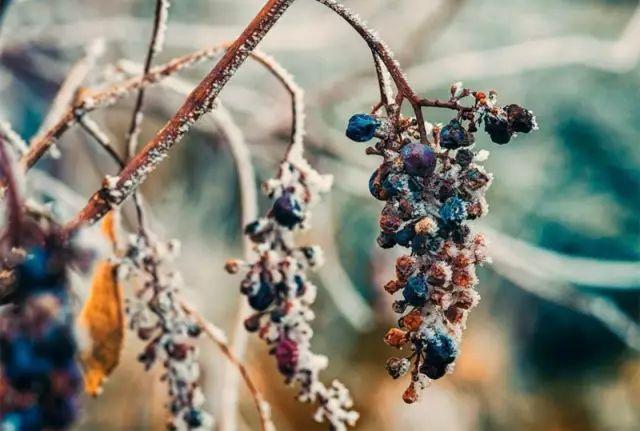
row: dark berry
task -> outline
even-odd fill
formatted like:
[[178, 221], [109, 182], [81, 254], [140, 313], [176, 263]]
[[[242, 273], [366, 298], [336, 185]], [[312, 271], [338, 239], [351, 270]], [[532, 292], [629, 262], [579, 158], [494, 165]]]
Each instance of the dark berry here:
[[383, 181], [382, 185], [387, 192], [389, 196], [395, 196], [399, 194], [406, 194], [409, 190], [409, 183], [408, 179], [406, 175], [398, 174], [391, 174]]
[[402, 300], [398, 300], [393, 302], [392, 307], [394, 312], [398, 314], [400, 314], [404, 313], [409, 304], [408, 303], [407, 301]]
[[456, 342], [450, 337], [442, 333], [438, 333], [428, 339], [425, 348], [426, 358], [426, 362], [435, 366], [446, 366], [454, 361], [458, 353]]
[[249, 332], [257, 332], [260, 327], [260, 322], [262, 315], [260, 314], [255, 314], [251, 316], [250, 316], [244, 320], [244, 325], [245, 329]]
[[487, 114], [484, 118], [485, 126], [485, 132], [487, 132], [493, 142], [501, 145], [506, 144], [510, 141], [512, 134], [507, 120], [497, 117], [491, 114]]
[[387, 360], [385, 367], [390, 376], [394, 379], [396, 379], [407, 373], [410, 367], [410, 361], [405, 358], [391, 358]]
[[394, 234], [400, 227], [403, 221], [399, 217], [391, 215], [382, 215], [379, 222], [381, 230], [385, 233]]
[[441, 218], [444, 222], [459, 222], [467, 218], [466, 202], [459, 198], [454, 196], [448, 199], [440, 209], [439, 214]]
[[293, 341], [285, 337], [278, 342], [274, 352], [277, 362], [279, 371], [286, 376], [291, 376], [295, 371], [298, 363], [299, 353], [298, 345]]
[[355, 114], [350, 118], [345, 135], [350, 139], [357, 142], [365, 142], [371, 140], [380, 126], [380, 121], [376, 118], [368, 114]]
[[475, 139], [473, 135], [463, 128], [459, 121], [454, 119], [440, 130], [440, 144], [443, 148], [450, 149], [456, 149], [469, 146], [473, 144]]
[[446, 374], [447, 366], [445, 365], [433, 365], [428, 363], [424, 363], [419, 369], [420, 373], [427, 375], [430, 378], [435, 380], [441, 378]]
[[371, 176], [369, 182], [369, 190], [372, 196], [377, 199], [385, 201], [388, 197], [388, 193], [383, 186], [383, 181], [384, 181], [382, 169], [378, 168]]
[[275, 295], [273, 291], [272, 287], [269, 283], [265, 282], [261, 282], [258, 291], [254, 294], [249, 296], [249, 303], [252, 308], [258, 311], [264, 311], [272, 304], [275, 299]]
[[436, 166], [436, 157], [434, 152], [426, 145], [419, 142], [412, 142], [405, 145], [401, 150], [401, 156], [405, 166], [405, 170], [408, 174], [413, 176], [428, 177], [432, 175]]
[[506, 109], [509, 125], [514, 132], [527, 133], [531, 132], [535, 126], [535, 120], [532, 112], [518, 105], [513, 104], [508, 106], [504, 109]]
[[455, 159], [457, 164], [459, 165], [464, 169], [468, 167], [471, 163], [474, 157], [474, 153], [472, 151], [463, 148], [458, 151]]
[[429, 239], [427, 235], [415, 235], [411, 243], [411, 247], [413, 252], [418, 255], [422, 255], [426, 253], [428, 249], [428, 245]]
[[391, 233], [389, 233], [381, 232], [377, 238], [377, 242], [380, 247], [384, 249], [388, 249], [393, 247], [396, 245], [395, 234]]
[[202, 412], [199, 409], [191, 408], [184, 414], [183, 418], [186, 424], [191, 428], [198, 428], [202, 426], [204, 421]]
[[273, 218], [281, 225], [291, 229], [298, 224], [303, 221], [304, 216], [301, 205], [295, 196], [291, 192], [286, 192], [274, 202], [272, 210]]
[[457, 244], [464, 244], [466, 241], [470, 233], [470, 229], [468, 226], [464, 225], [459, 225], [455, 227], [454, 227], [451, 233], [451, 237], [453, 241]]
[[428, 286], [425, 277], [421, 275], [416, 275], [418, 276], [413, 276], [408, 279], [405, 287], [403, 290], [403, 296], [406, 301], [411, 305], [416, 306], [423, 306], [426, 302], [428, 291]]
[[398, 245], [405, 247], [408, 247], [415, 236], [415, 228], [413, 224], [409, 223], [396, 233], [395, 239]]
[[448, 183], [444, 183], [438, 190], [438, 199], [439, 201], [444, 202], [455, 194], [455, 189], [452, 185]]

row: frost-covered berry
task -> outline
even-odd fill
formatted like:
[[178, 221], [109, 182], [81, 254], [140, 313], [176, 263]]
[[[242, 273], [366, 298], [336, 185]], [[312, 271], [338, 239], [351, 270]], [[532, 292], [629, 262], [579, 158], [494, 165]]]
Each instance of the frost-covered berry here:
[[279, 371], [284, 375], [288, 376], [294, 373], [299, 359], [299, 352], [298, 345], [290, 339], [285, 337], [279, 341], [275, 348], [274, 355], [275, 355]]
[[440, 209], [439, 214], [442, 220], [446, 222], [460, 222], [467, 218], [466, 202], [456, 196], [452, 196], [454, 197], [449, 198]]
[[424, 348], [426, 355], [426, 362], [434, 366], [445, 366], [453, 362], [457, 355], [458, 351], [456, 342], [450, 336], [440, 333], [437, 334], [427, 339]]
[[409, 223], [397, 232], [395, 238], [397, 244], [404, 247], [408, 247], [415, 236], [415, 227]]
[[388, 193], [383, 186], [383, 177], [381, 168], [379, 168], [371, 175], [369, 182], [369, 191], [373, 197], [379, 200], [386, 200], [388, 197]]
[[273, 302], [275, 300], [275, 296], [270, 284], [265, 282], [261, 282], [258, 291], [253, 294], [249, 296], [249, 303], [252, 308], [258, 311], [263, 311], [267, 309]]
[[378, 245], [382, 248], [386, 249], [394, 247], [396, 245], [396, 241], [395, 236], [393, 233], [389, 233], [381, 232], [378, 237], [377, 240]]
[[471, 163], [474, 157], [474, 153], [472, 151], [463, 148], [458, 151], [455, 158], [457, 164], [461, 166], [464, 169], [468, 167]]
[[490, 138], [493, 142], [501, 145], [509, 143], [512, 135], [512, 131], [510, 129], [509, 124], [507, 120], [493, 115], [488, 113], [484, 118], [485, 126], [485, 131], [489, 134]]
[[429, 288], [426, 281], [425, 277], [421, 275], [417, 275], [409, 278], [403, 291], [403, 296], [406, 301], [411, 305], [416, 306], [423, 306], [426, 302], [427, 296]]
[[405, 170], [409, 175], [423, 177], [428, 177], [432, 175], [436, 166], [436, 157], [434, 152], [426, 145], [416, 142], [411, 142], [403, 147], [400, 153], [405, 166]]
[[391, 174], [383, 181], [382, 185], [387, 192], [389, 196], [394, 196], [406, 193], [409, 188], [409, 183], [407, 175], [397, 174]]
[[440, 130], [440, 144], [443, 148], [450, 149], [455, 149], [472, 145], [474, 142], [474, 138], [472, 134], [465, 130], [459, 121], [454, 119]]
[[299, 201], [297, 199], [291, 192], [286, 192], [274, 202], [272, 210], [273, 217], [280, 225], [291, 228], [303, 221], [304, 216], [303, 211]]
[[345, 135], [350, 139], [357, 142], [365, 142], [371, 140], [374, 136], [381, 124], [379, 120], [373, 116], [368, 114], [355, 114], [350, 118]]
[[410, 368], [411, 362], [406, 358], [397, 358], [393, 357], [388, 360], [385, 367], [387, 371], [392, 378], [396, 379], [402, 376], [408, 372]]
[[191, 408], [184, 414], [183, 418], [186, 424], [191, 428], [198, 428], [202, 426], [204, 422], [203, 412], [195, 408]]
[[512, 104], [505, 107], [510, 128], [515, 132], [524, 133], [529, 133], [534, 129], [536, 125], [534, 116], [532, 112], [516, 104]]

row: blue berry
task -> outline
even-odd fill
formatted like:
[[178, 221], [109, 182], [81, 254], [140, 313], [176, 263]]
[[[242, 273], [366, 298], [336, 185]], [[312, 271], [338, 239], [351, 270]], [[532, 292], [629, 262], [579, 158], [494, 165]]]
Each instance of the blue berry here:
[[420, 373], [427, 375], [430, 378], [435, 380], [441, 378], [446, 374], [447, 366], [445, 365], [433, 365], [429, 363], [425, 363], [419, 369]]
[[371, 140], [380, 126], [380, 121], [376, 118], [368, 114], [355, 114], [350, 118], [345, 135], [350, 139], [356, 142], [365, 142]]
[[413, 224], [408, 224], [396, 233], [396, 240], [397, 244], [404, 247], [408, 247], [415, 236], [415, 228]]
[[472, 145], [474, 143], [474, 139], [473, 135], [464, 129], [458, 120], [455, 119], [441, 129], [440, 134], [440, 145], [444, 148], [451, 149], [455, 149]]
[[405, 145], [401, 150], [401, 156], [405, 166], [405, 170], [409, 175], [416, 176], [427, 177], [432, 175], [436, 166], [436, 157], [434, 152], [426, 145], [416, 142], [412, 142]]
[[456, 196], [452, 196], [454, 197], [449, 198], [440, 209], [439, 213], [441, 218], [445, 222], [460, 222], [466, 219], [467, 215], [466, 202]]
[[266, 282], [261, 282], [258, 291], [254, 294], [249, 296], [249, 303], [252, 308], [258, 311], [264, 311], [272, 304], [275, 299], [275, 295], [272, 288], [270, 284]]
[[389, 233], [381, 232], [377, 238], [377, 242], [380, 247], [384, 249], [388, 249], [394, 247], [396, 244], [395, 234], [391, 233]]
[[424, 276], [418, 275], [417, 276], [413, 276], [408, 279], [405, 287], [403, 290], [403, 294], [404, 298], [410, 305], [417, 306], [422, 306], [426, 303], [429, 287]]
[[273, 218], [281, 225], [290, 229], [302, 222], [304, 217], [301, 205], [295, 196], [291, 192], [286, 192], [274, 202], [272, 210]]
[[186, 424], [191, 428], [198, 428], [202, 426], [204, 421], [202, 412], [199, 409], [191, 408], [184, 414], [183, 418]]
[[390, 196], [395, 196], [399, 194], [406, 194], [409, 190], [409, 183], [407, 175], [397, 174], [389, 174], [382, 184], [384, 188]]
[[456, 342], [450, 337], [442, 333], [438, 333], [432, 337], [428, 338], [425, 346], [426, 360], [428, 364], [438, 367], [445, 366], [453, 362], [457, 355], [458, 351]]

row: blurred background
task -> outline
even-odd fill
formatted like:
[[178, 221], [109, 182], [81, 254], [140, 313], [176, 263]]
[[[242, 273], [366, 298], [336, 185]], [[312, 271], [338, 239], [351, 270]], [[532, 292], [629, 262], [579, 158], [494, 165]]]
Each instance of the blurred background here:
[[[488, 233], [494, 264], [480, 270], [482, 303], [471, 314], [455, 373], [431, 385], [418, 404], [406, 406], [400, 398], [407, 381], [391, 381], [384, 369], [385, 359], [395, 353], [381, 341], [384, 333], [395, 321], [382, 286], [391, 276], [395, 254], [375, 247], [380, 202], [369, 197], [366, 183], [378, 160], [364, 155], [364, 147], [347, 140], [342, 133], [351, 113], [366, 111], [379, 98], [368, 48], [342, 20], [313, 0], [298, 0], [260, 46], [288, 69], [306, 92], [307, 155], [318, 171], [335, 175], [335, 190], [314, 210], [313, 227], [300, 241], [323, 245], [328, 263], [313, 277], [320, 287], [316, 308], [314, 348], [332, 359], [323, 380], [339, 377], [351, 390], [361, 415], [358, 430], [640, 430], [640, 242], [640, 66], [640, 4], [630, 0], [345, 0], [392, 46], [416, 91], [428, 97], [447, 97], [450, 84], [461, 79], [468, 88], [498, 90], [501, 103], [519, 103], [536, 112], [540, 130], [499, 148], [479, 132], [477, 145], [492, 152], [486, 166], [496, 177], [488, 196], [492, 212], [476, 229]], [[5, 13], [0, 40], [0, 114], [26, 139], [36, 134], [65, 76], [93, 40], [102, 39], [106, 50], [84, 82], [90, 88], [113, 78], [113, 65], [125, 58], [139, 64], [143, 61], [152, 25], [154, 1], [26, 0], [13, 3]], [[154, 216], [154, 231], [166, 237], [182, 240], [180, 267], [189, 287], [186, 293], [213, 322], [232, 333], [239, 302], [239, 277], [222, 272], [225, 259], [242, 256], [239, 188], [227, 139], [209, 118], [201, 121], [141, 188]], [[273, 175], [287, 143], [290, 123], [288, 94], [261, 67], [247, 62], [220, 97], [243, 133], [257, 173], [256, 185]], [[140, 345], [130, 336], [120, 365], [97, 400], [87, 399], [79, 430], [162, 430], [164, 387], [153, 373], [144, 373], [135, 359]], [[110, 159], [76, 127], [60, 140], [61, 158], [42, 160], [30, 176], [34, 186], [64, 220], [99, 186], [104, 173], [117, 173]], [[155, 64], [235, 38], [264, 2], [259, 0], [194, 0], [172, 2], [165, 49]], [[278, 430], [321, 430], [311, 419], [312, 408], [294, 401], [295, 390], [285, 386], [262, 342], [252, 338], [248, 347], [247, 366], [270, 403]], [[148, 90], [141, 142], [151, 137], [175, 111], [185, 96], [170, 88], [155, 85]], [[92, 114], [122, 153], [134, 98], [128, 98], [115, 106]], [[219, 408], [225, 358], [203, 340], [201, 360], [206, 391], [215, 414]], [[240, 388], [240, 430], [257, 429], [256, 413], [245, 387]], [[194, 87], [213, 64], [208, 62], [178, 75], [187, 88]], [[448, 121], [450, 112], [424, 111], [430, 122]], [[80, 297], [87, 284], [77, 283]]]

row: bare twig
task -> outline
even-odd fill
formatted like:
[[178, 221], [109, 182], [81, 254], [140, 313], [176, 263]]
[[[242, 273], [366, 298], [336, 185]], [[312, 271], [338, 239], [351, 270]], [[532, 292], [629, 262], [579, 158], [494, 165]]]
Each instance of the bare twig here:
[[7, 233], [11, 247], [17, 247], [21, 244], [22, 223], [23, 213], [22, 202], [14, 169], [14, 163], [6, 147], [6, 143], [4, 139], [0, 138], [0, 172], [6, 184], [6, 189], [8, 213]]
[[121, 170], [125, 165], [124, 160], [121, 158], [111, 144], [109, 139], [104, 132], [102, 132], [97, 124], [89, 118], [88, 113], [78, 118], [78, 122], [82, 129], [98, 143], [118, 166]]
[[[170, 4], [168, 0], [156, 0], [156, 6], [152, 33], [144, 64], [143, 75], [149, 75], [153, 61], [155, 55], [159, 53], [162, 49], [168, 16], [168, 10]], [[127, 135], [127, 160], [135, 155], [137, 144], [137, 140], [143, 118], [142, 108], [144, 103], [145, 87], [139, 87]]]
[[127, 165], [111, 187], [106, 187], [95, 193], [87, 205], [66, 227], [67, 232], [72, 232], [85, 223], [93, 223], [105, 215], [113, 205], [119, 205], [137, 188], [168, 154], [169, 150], [178, 143], [200, 117], [211, 110], [218, 95], [235, 72], [293, 1], [294, 0], [269, 0], [240, 36], [232, 45], [213, 69], [192, 92], [178, 111], [148, 144]]
[[14, 131], [10, 123], [4, 121], [0, 121], [0, 138], [4, 140], [8, 145], [10, 145], [17, 155], [20, 156], [24, 155], [28, 150], [28, 145], [18, 133]]
[[276, 429], [270, 417], [270, 408], [263, 396], [254, 383], [245, 367], [242, 363], [234, 354], [228, 345], [228, 341], [223, 331], [219, 328], [215, 326], [201, 315], [190, 305], [181, 299], [181, 305], [185, 312], [192, 316], [200, 325], [209, 338], [219, 347], [221, 351], [227, 358], [238, 370], [251, 394], [258, 412], [260, 421], [260, 426], [262, 431], [272, 431]]
[[97, 61], [104, 51], [104, 42], [101, 38], [92, 42], [87, 46], [85, 56], [73, 65], [59, 89], [46, 116], [34, 137], [31, 141], [32, 145], [36, 144], [47, 132], [51, 128], [63, 117], [73, 103], [78, 90]]

